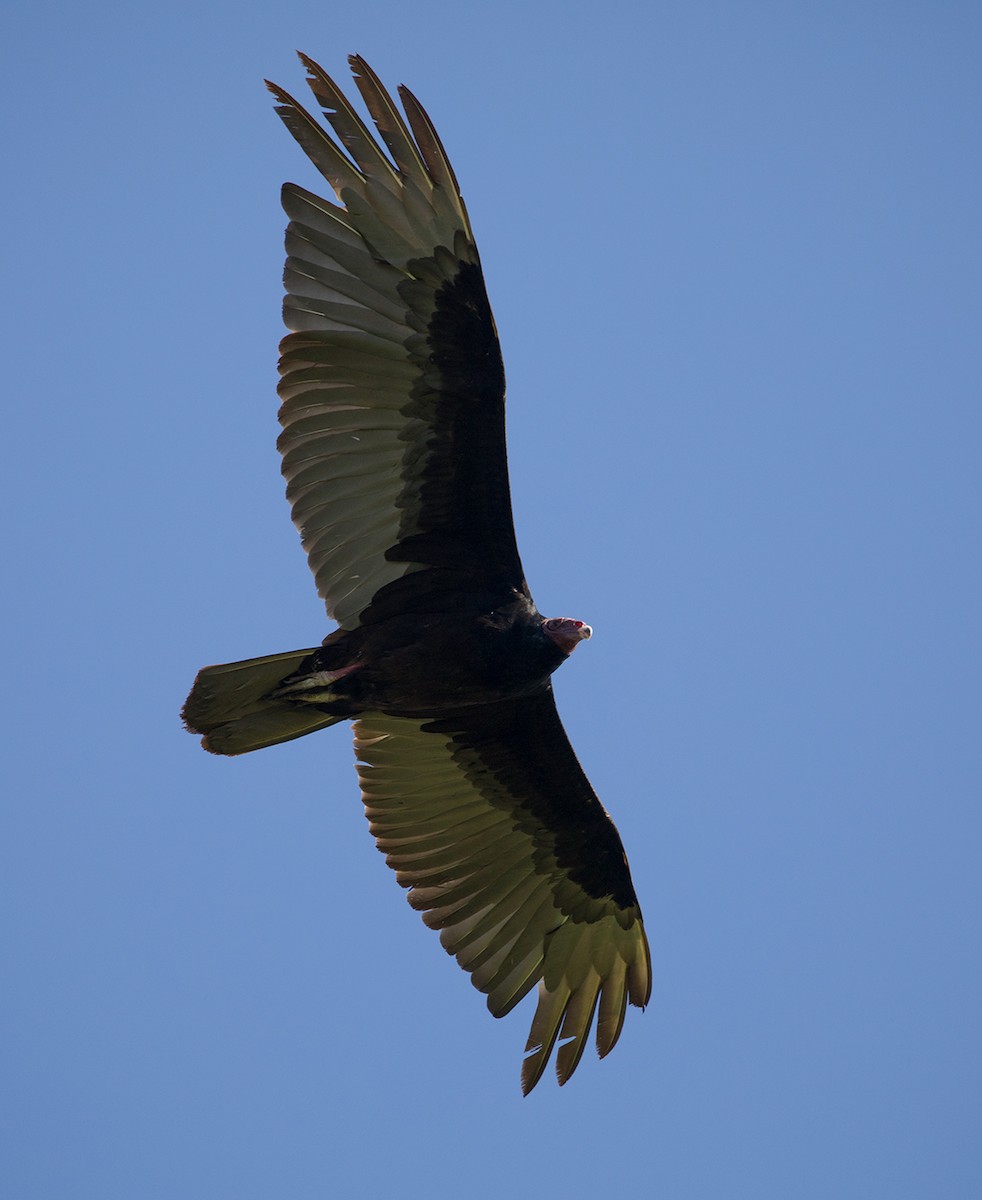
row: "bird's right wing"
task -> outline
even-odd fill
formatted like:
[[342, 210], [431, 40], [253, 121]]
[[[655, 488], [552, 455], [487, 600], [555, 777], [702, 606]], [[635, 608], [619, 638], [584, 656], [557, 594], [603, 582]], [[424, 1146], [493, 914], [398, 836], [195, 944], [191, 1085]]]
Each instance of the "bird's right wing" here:
[[502, 1017], [538, 983], [539, 994], [522, 1073], [523, 1092], [535, 1087], [558, 1039], [556, 1070], [564, 1084], [580, 1060], [599, 1003], [596, 1038], [601, 1057], [619, 1040], [627, 1002], [643, 1007], [650, 997], [651, 958], [620, 837], [581, 769], [563, 729], [550, 690], [522, 700], [466, 709], [436, 722], [367, 713], [355, 722], [355, 746], [366, 812], [378, 844], [428, 926], [440, 930], [441, 942], [487, 996], [491, 1014]]
[[281, 449], [288, 496], [321, 596], [331, 614], [347, 629], [395, 610], [441, 607], [437, 594], [525, 588], [512, 522], [504, 439], [504, 377], [498, 340], [470, 224], [451, 166], [427, 114], [407, 89], [399, 88], [409, 126], [364, 59], [351, 56], [353, 75], [391, 159], [331, 79], [310, 59], [301, 55], [314, 94], [333, 129], [334, 137], [289, 94], [270, 83], [283, 121], [337, 194], [337, 204], [290, 183], [282, 191], [288, 217], [284, 318], [292, 333], [281, 342]]

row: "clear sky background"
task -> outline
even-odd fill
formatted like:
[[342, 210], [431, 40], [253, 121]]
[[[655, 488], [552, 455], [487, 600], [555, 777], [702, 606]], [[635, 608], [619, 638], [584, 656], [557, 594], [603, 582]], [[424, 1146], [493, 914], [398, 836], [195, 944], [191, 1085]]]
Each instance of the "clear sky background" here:
[[[956, 1199], [980, 1196], [980, 483], [982, 328], [982, 7], [975, 3], [540, 2], [51, 4], [41, 0], [4, 17], [4, 380], [4, 719], [2, 1171], [9, 1200], [217, 1200], [648, 1195], [669, 1200]], [[430, 110], [456, 166], [479, 240], [508, 369], [510, 454], [520, 547], [539, 608], [589, 620], [596, 636], [556, 678], [560, 709], [583, 764], [622, 832], [651, 934], [654, 998], [603, 1064], [591, 1052], [562, 1091], [549, 1075], [526, 1101], [517, 1087], [530, 1004], [500, 1023], [411, 909], [372, 843], [360, 807], [346, 727], [232, 762], [210, 757], [181, 729], [177, 712], [199, 665], [315, 644], [330, 630], [287, 513], [275, 449], [283, 178], [315, 187], [315, 174], [273, 114], [263, 76], [301, 92], [300, 47], [343, 78], [347, 51], [361, 51], [390, 86], [406, 81]]]

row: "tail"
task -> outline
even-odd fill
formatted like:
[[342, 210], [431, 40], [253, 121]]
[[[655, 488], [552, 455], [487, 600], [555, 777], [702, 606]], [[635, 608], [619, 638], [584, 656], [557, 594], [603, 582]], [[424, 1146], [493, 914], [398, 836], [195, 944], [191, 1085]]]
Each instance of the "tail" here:
[[202, 746], [212, 753], [233, 756], [294, 739], [341, 721], [345, 718], [272, 696], [284, 679], [296, 672], [302, 662], [315, 652], [312, 648], [204, 668], [199, 672], [181, 714], [188, 731], [203, 735]]

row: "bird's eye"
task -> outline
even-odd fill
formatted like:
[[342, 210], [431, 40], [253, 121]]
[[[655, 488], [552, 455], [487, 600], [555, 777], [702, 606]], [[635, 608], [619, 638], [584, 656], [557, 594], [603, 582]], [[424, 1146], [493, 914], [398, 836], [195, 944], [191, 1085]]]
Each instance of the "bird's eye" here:
[[545, 628], [551, 630], [559, 628], [563, 624], [563, 619], [559, 618], [554, 618], [552, 619], [548, 619], [545, 623]]

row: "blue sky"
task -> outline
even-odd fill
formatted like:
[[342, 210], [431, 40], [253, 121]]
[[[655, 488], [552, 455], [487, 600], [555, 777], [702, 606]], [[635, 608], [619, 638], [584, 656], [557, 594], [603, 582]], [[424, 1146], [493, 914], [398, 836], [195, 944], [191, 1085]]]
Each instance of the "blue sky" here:
[[[980, 433], [982, 11], [976, 4], [385, 3], [332, 7], [291, 1], [281, 4], [27, 6], [5, 19], [3, 258], [12, 271], [6, 322], [6, 772], [2, 844], [5, 1193], [16, 1200], [162, 1200], [639, 1194], [682, 1200], [975, 1197], [982, 1187], [979, 1149]], [[366, 831], [344, 726], [234, 762], [206, 756], [176, 714], [199, 665], [316, 644], [329, 628], [287, 513], [275, 449], [283, 178], [315, 187], [315, 175], [274, 115], [261, 78], [301, 91], [298, 47], [343, 77], [347, 51], [361, 51], [389, 85], [408, 82], [430, 112], [454, 161], [477, 233], [508, 370], [510, 459], [520, 547], [539, 608], [588, 619], [596, 635], [555, 680], [566, 728], [627, 846], [654, 953], [654, 999], [603, 1064], [589, 1053], [566, 1089], [547, 1079], [524, 1101], [517, 1084], [529, 1008], [499, 1022], [408, 906]]]

